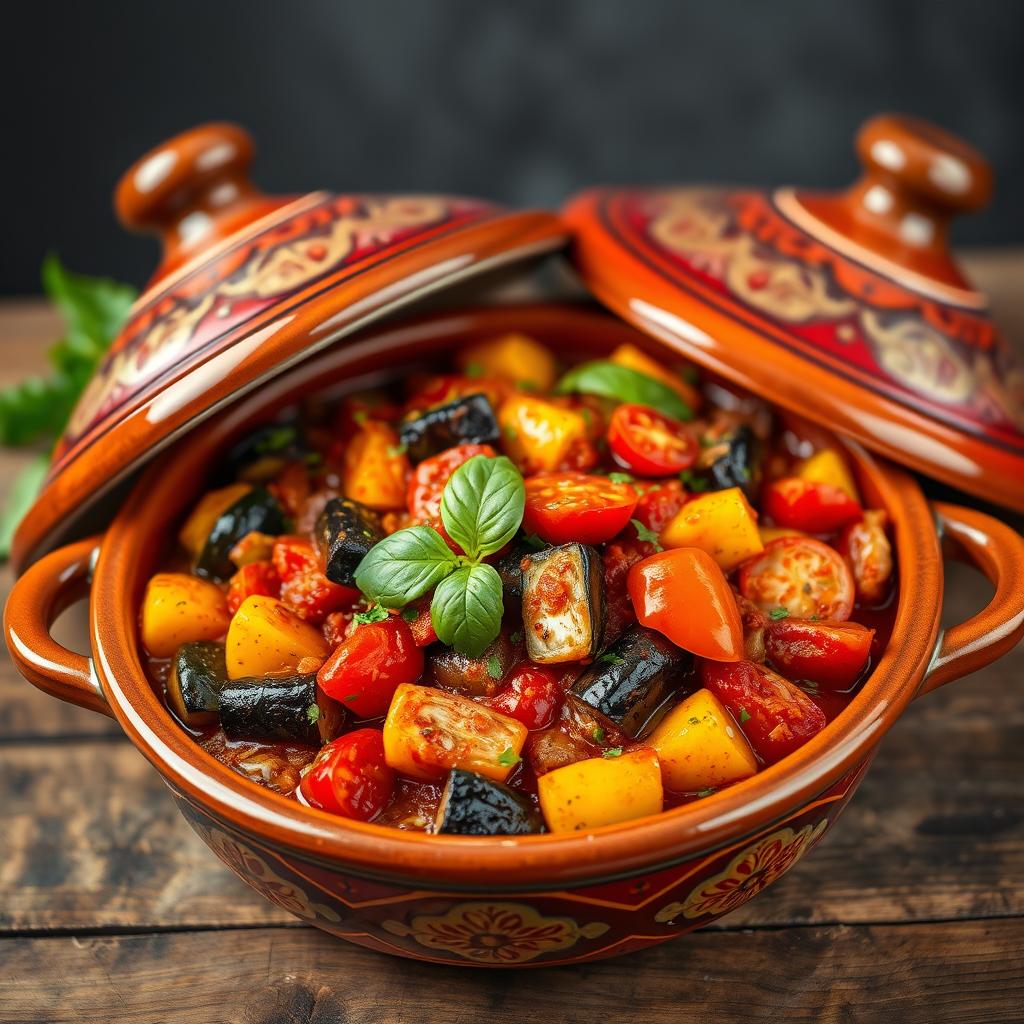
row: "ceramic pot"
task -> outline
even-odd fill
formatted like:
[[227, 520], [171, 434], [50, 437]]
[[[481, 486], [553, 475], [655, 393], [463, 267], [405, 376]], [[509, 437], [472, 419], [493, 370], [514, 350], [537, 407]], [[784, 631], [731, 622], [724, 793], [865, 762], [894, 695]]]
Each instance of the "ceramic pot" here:
[[[435, 315], [358, 336], [277, 378], [178, 444], [145, 472], [103, 536], [75, 542], [40, 559], [16, 583], [5, 613], [6, 639], [18, 669], [37, 686], [65, 700], [111, 715], [163, 776], [185, 818], [219, 858], [261, 895], [318, 927], [369, 948], [434, 962], [491, 966], [549, 965], [603, 958], [654, 945], [716, 920], [755, 896], [819, 843], [862, 779], [881, 738], [912, 700], [999, 657], [1024, 633], [1024, 541], [999, 521], [963, 507], [928, 504], [911, 478], [850, 442], [844, 444], [867, 502], [891, 514], [900, 582], [890, 645], [851, 704], [821, 733], [780, 763], [709, 798], [648, 818], [577, 835], [487, 838], [421, 835], [355, 822], [304, 807], [238, 776], [200, 748], [171, 717], [143, 671], [136, 618], [146, 580], [160, 562], [168, 538], [230, 441], [299, 397], [342, 389], [363, 377], [430, 360], [444, 351], [503, 331], [521, 329], [560, 349], [599, 351], [643, 337], [620, 321], [582, 309], [531, 305]], [[980, 567], [996, 586], [990, 606], [966, 622], [940, 633], [944, 553]], [[90, 606], [91, 659], [68, 651], [51, 639], [49, 628], [63, 607], [87, 593]]]

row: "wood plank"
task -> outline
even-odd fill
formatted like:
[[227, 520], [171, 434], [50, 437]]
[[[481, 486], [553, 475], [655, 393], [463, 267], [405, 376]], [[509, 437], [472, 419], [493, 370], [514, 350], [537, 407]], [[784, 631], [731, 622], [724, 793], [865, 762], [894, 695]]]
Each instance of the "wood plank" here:
[[[860, 791], [824, 843], [785, 879], [728, 919], [728, 925], [770, 926], [803, 923], [902, 921], [1024, 914], [1024, 712], [1015, 678], [993, 671], [934, 694], [912, 707], [887, 739]], [[181, 821], [159, 776], [128, 743], [68, 742], [0, 747], [0, 780], [4, 780], [5, 829], [0, 830], [0, 931], [105, 925], [132, 927], [237, 925], [288, 921], [286, 916], [242, 887]]]
[[[372, 953], [305, 928], [78, 938], [10, 939], [0, 942], [0, 1022], [80, 1022], [242, 1024], [350, 1024], [500, 1021], [593, 1021], [616, 1017], [660, 1024], [734, 1020], [834, 1024], [922, 1024], [1019, 1022], [1024, 989], [1024, 920], [917, 926], [828, 927], [740, 933], [702, 932], [639, 954], [594, 965], [532, 972], [468, 970], [419, 963]], [[41, 965], [60, 984], [40, 984]]]

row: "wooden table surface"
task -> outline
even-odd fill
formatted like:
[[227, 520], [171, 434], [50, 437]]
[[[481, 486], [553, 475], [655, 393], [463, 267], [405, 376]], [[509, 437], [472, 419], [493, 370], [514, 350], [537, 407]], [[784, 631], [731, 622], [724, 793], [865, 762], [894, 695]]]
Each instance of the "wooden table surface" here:
[[[217, 861], [181, 819], [157, 774], [110, 721], [43, 696], [18, 677], [4, 654], [0, 663], [0, 1022], [242, 1022], [246, 1024], [412, 1022], [638, 1020], [652, 1024], [706, 1021], [1024, 1022], [1024, 646], [998, 664], [914, 704], [890, 733], [859, 792], [821, 847], [765, 893], [718, 925], [630, 957], [577, 967], [503, 973], [422, 965], [365, 951], [311, 929], [254, 894]], [[42, 347], [57, 328], [51, 313], [28, 302], [0, 304], [0, 384], [42, 365]], [[977, 282], [991, 291], [1009, 334], [1024, 340], [1024, 252], [973, 254], [968, 261]], [[964, 618], [986, 601], [991, 588], [973, 572], [953, 568], [945, 602], [948, 622]], [[4, 489], [23, 456], [0, 451], [0, 487]]]

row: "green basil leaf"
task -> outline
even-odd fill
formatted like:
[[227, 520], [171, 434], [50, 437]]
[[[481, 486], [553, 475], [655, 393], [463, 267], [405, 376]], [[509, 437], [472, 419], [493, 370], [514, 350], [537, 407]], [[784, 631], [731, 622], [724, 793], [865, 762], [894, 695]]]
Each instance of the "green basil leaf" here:
[[429, 591], [457, 567], [457, 558], [437, 532], [428, 526], [416, 526], [398, 531], [373, 546], [360, 562], [355, 574], [356, 584], [369, 600], [387, 608], [399, 608]]
[[441, 518], [447, 532], [474, 561], [497, 551], [512, 539], [521, 524], [525, 505], [525, 489], [522, 476], [511, 461], [505, 456], [489, 457], [477, 455], [458, 467], [445, 486], [441, 504]]
[[431, 605], [431, 618], [433, 627], [439, 639], [470, 658], [478, 658], [499, 633], [503, 616], [502, 583], [497, 571], [490, 565], [484, 563], [461, 568], [444, 579], [436, 588]]
[[647, 405], [667, 415], [686, 421], [693, 419], [693, 412], [678, 394], [665, 384], [630, 368], [621, 366], [606, 360], [598, 360], [581, 364], [565, 374], [556, 387], [558, 393], [570, 393], [575, 392], [606, 397], [619, 401]]

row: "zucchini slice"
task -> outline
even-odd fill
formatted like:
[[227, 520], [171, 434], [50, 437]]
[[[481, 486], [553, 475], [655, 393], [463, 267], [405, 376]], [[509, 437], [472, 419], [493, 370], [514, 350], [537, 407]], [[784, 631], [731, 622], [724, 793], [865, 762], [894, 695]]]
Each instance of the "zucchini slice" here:
[[339, 735], [345, 719], [345, 711], [341, 705], [327, 697], [317, 687], [315, 673], [308, 674], [259, 678], [242, 678], [230, 682], [220, 691], [220, 721], [225, 734], [231, 739], [297, 742], [317, 747]]
[[195, 564], [195, 573], [204, 578], [222, 581], [234, 574], [235, 567], [228, 555], [237, 542], [252, 531], [273, 535], [279, 535], [287, 531], [288, 521], [283, 510], [275, 498], [264, 487], [253, 487], [225, 510], [215, 521]]
[[224, 644], [210, 641], [196, 641], [183, 644], [175, 653], [166, 685], [167, 697], [172, 709], [181, 722], [187, 726], [194, 727], [213, 724], [218, 720], [219, 695], [227, 680]]
[[571, 692], [634, 737], [672, 690], [684, 671], [692, 662], [692, 657], [655, 631], [641, 627], [634, 627], [625, 632], [580, 675], [571, 688]]
[[438, 834], [479, 835], [521, 835], [545, 831], [543, 818], [527, 797], [500, 783], [473, 772], [455, 768], [450, 772], [440, 800], [433, 831]]
[[355, 587], [355, 571], [362, 559], [374, 545], [385, 538], [378, 514], [366, 506], [349, 498], [334, 498], [328, 501], [316, 522], [314, 536], [321, 557], [325, 563], [325, 576], [332, 582], [351, 587]]
[[480, 393], [466, 396], [445, 405], [439, 406], [404, 422], [400, 428], [400, 438], [412, 460], [418, 462], [454, 446], [472, 443], [480, 444], [497, 442], [500, 436], [499, 425], [492, 406], [484, 394]]
[[604, 618], [602, 558], [592, 546], [577, 543], [569, 543], [530, 554], [523, 558], [522, 614], [528, 657], [541, 664], [578, 661], [593, 655], [599, 650]]

